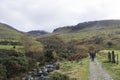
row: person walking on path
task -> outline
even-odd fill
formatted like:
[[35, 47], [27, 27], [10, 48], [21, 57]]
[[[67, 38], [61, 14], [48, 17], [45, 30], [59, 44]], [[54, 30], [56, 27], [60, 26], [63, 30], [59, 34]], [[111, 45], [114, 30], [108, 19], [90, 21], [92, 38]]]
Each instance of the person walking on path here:
[[89, 53], [89, 55], [91, 59], [91, 61], [94, 61], [94, 59], [96, 56], [96, 51], [94, 50], [90, 50]]

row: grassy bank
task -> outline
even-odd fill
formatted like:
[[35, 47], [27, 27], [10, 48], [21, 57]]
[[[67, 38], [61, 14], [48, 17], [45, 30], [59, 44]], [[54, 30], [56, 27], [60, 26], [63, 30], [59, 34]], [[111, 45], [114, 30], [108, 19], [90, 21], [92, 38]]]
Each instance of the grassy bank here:
[[[109, 51], [111, 52], [113, 50], [103, 50], [104, 51], [100, 51], [97, 56], [98, 60], [101, 61], [102, 65], [109, 73], [114, 79], [115, 80], [120, 80], [120, 75], [119, 77], [120, 73], [120, 61], [119, 64], [113, 63], [108, 62], [107, 54], [108, 52]], [[120, 50], [114, 50], [116, 55], [117, 53], [119, 56], [119, 62], [120, 60]]]
[[64, 61], [60, 63], [60, 68], [61, 66], [60, 70], [57, 71], [57, 72], [67, 75], [71, 78], [76, 78], [78, 80], [87, 80], [89, 76], [89, 58], [86, 58], [81, 60], [78, 62], [74, 61], [70, 62], [72, 61]]
[[[13, 46], [11, 45], [0, 45], [0, 49], [5, 49], [10, 50], [8, 49], [13, 49]], [[16, 46], [15, 45], [16, 49], [23, 48], [23, 46]]]

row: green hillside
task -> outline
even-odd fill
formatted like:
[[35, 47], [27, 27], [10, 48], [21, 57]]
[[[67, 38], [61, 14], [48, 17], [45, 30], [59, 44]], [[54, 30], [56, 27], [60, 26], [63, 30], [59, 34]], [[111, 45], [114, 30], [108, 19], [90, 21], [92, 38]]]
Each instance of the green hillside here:
[[1, 23], [0, 24], [0, 39], [14, 40], [18, 39], [17, 40], [21, 37], [19, 36], [23, 34], [19, 31], [15, 29], [8, 25]]
[[[52, 35], [56, 35], [62, 38], [65, 42], [69, 42], [70, 41], [75, 40], [81, 45], [92, 45], [90, 44], [94, 45], [107, 48], [112, 48], [119, 49], [120, 45], [118, 44], [120, 40], [120, 20], [103, 20], [101, 21], [95, 21], [80, 23], [74, 26], [63, 27], [55, 29], [52, 34], [51, 34], [48, 36]], [[110, 43], [111, 45], [108, 44]]]
[[[38, 32], [34, 31], [31, 33], [36, 34], [38, 34], [37, 36], [29, 35], [25, 35], [21, 32], [15, 29], [8, 25], [0, 23], [0, 53], [1, 51], [0, 58], [0, 67], [2, 76], [0, 76], [0, 80], [6, 79], [7, 80], [20, 80], [22, 77], [27, 75], [28, 71], [39, 68], [37, 64], [36, 66], [36, 62], [41, 62], [41, 66], [52, 61], [57, 61], [60, 65], [60, 69], [56, 72], [60, 74], [57, 74], [53, 72], [54, 73], [49, 75], [57, 76], [61, 74], [63, 73], [65, 74], [62, 76], [68, 76], [72, 79], [79, 80], [85, 80], [88, 78], [89, 74], [89, 64], [88, 51], [91, 49], [99, 51], [100, 50], [109, 50], [113, 49], [114, 50], [118, 50], [120, 47], [119, 43], [120, 39], [120, 20], [101, 20], [103, 21], [98, 21], [86, 22], [80, 23], [74, 26], [70, 26], [58, 28], [53, 31], [53, 33], [49, 33], [44, 35], [39, 34], [38, 35], [39, 31]], [[75, 74], [70, 74], [73, 73]]]
[[56, 29], [55, 28], [53, 32], [60, 32], [64, 31], [67, 32], [74, 32], [87, 28], [95, 27], [100, 28], [102, 28], [109, 27], [107, 28], [112, 27], [116, 27], [120, 26], [120, 20], [103, 20], [99, 21], [92, 21], [80, 23], [76, 24], [78, 25], [71, 26], [61, 27]]
[[33, 30], [26, 33], [30, 36], [32, 36], [36, 37], [40, 35], [50, 34], [48, 32], [41, 30]]

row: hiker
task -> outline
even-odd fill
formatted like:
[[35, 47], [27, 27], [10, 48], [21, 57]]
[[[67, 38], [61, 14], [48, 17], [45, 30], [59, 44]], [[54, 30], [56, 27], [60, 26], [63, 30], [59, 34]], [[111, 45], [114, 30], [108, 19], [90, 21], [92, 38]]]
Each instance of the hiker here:
[[96, 56], [96, 50], [90, 50], [89, 53], [91, 60], [92, 61], [94, 61], [94, 59]]
[[92, 55], [91, 57], [92, 53], [92, 50], [90, 50], [89, 53], [90, 58], [92, 58]]

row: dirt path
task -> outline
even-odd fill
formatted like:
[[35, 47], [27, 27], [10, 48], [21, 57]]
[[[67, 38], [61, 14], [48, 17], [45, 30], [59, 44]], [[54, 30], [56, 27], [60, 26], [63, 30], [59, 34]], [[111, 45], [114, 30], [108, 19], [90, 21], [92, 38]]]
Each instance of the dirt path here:
[[113, 80], [111, 76], [104, 70], [99, 62], [95, 59], [95, 61], [93, 63], [91, 60], [90, 65], [90, 76], [89, 80]]

